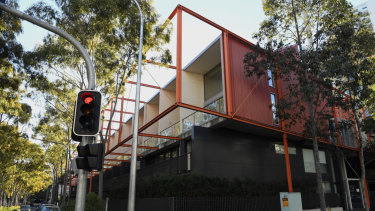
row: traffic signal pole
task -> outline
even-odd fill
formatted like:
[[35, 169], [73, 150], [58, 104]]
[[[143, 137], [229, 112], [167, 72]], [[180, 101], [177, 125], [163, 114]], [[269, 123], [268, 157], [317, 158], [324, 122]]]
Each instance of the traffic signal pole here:
[[[47, 30], [55, 33], [66, 39], [68, 41], [76, 48], [85, 61], [87, 72], [88, 85], [88, 89], [95, 90], [96, 81], [95, 70], [94, 66], [91, 60], [89, 55], [84, 47], [73, 37], [69, 34], [62, 30], [42, 21], [37, 19], [22, 12], [12, 8], [0, 2], [0, 9], [9, 13], [17, 17], [32, 23], [43, 28]], [[78, 181], [76, 197], [75, 211], [84, 211], [85, 205], [86, 192], [87, 184], [87, 172], [83, 170], [78, 170]], [[87, 144], [91, 143], [92, 137], [82, 137], [81, 147]]]
[[[87, 171], [86, 171], [82, 169], [78, 169], [78, 180], [76, 193], [75, 210], [76, 211], [84, 211], [85, 207], [86, 190], [87, 186]], [[86, 137], [82, 137], [82, 141], [80, 144], [81, 146], [85, 146], [87, 144], [91, 143], [90, 138], [92, 137], [88, 137], [84, 136]]]

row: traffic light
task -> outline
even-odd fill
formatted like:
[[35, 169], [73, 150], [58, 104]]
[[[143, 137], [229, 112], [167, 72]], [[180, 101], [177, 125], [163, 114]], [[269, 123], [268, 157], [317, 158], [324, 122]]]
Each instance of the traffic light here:
[[73, 128], [73, 132], [78, 136], [92, 136], [96, 135], [99, 131], [100, 120], [101, 108], [101, 100], [102, 96], [99, 91], [87, 90], [83, 90], [78, 93], [75, 110]]
[[84, 146], [78, 146], [77, 149], [78, 153], [78, 157], [76, 160], [77, 168], [79, 169], [83, 169], [87, 171], [91, 171], [92, 169], [96, 169], [100, 171], [102, 169], [103, 157], [104, 147], [103, 143], [98, 143], [94, 144], [88, 144]]
[[[77, 136], [73, 131], [74, 125], [74, 121], [73, 119], [72, 126], [71, 139], [74, 141], [81, 142], [82, 140], [82, 136]], [[74, 107], [74, 115], [76, 112], [76, 107]]]

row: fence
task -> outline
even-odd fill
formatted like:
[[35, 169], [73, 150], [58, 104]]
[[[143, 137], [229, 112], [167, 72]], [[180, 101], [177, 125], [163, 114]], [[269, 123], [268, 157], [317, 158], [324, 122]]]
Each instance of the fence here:
[[[259, 211], [277, 211], [281, 210], [280, 208], [279, 195], [264, 197], [251, 198], [245, 197], [199, 197], [195, 198], [185, 197], [152, 198], [140, 199], [136, 199], [136, 211], [229, 211], [252, 211], [250, 210]], [[109, 201], [108, 211], [119, 211], [127, 209], [127, 200], [118, 200], [114, 199]]]

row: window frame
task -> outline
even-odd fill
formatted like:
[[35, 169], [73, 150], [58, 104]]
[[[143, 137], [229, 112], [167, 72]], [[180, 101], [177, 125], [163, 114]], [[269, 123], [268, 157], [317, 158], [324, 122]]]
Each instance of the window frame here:
[[[313, 153], [313, 149], [302, 148], [302, 153], [304, 168], [304, 172], [307, 173], [316, 173], [314, 157]], [[319, 152], [319, 158], [321, 173], [324, 174], [328, 174], [328, 166], [326, 152], [324, 151], [320, 151], [319, 149], [318, 154]], [[312, 156], [312, 162], [307, 162], [308, 154], [311, 154]], [[310, 168], [305, 164], [312, 164], [311, 168]]]
[[[277, 103], [277, 95], [275, 93], [271, 92], [270, 94], [271, 106], [272, 115], [273, 123], [274, 125], [278, 125], [280, 124], [280, 120], [278, 116], [277, 115], [277, 107], [276, 109]], [[272, 98], [274, 98], [274, 100], [273, 100]], [[274, 103], [272, 102], [274, 101]]]
[[[223, 74], [222, 63], [220, 62], [203, 75], [203, 85], [204, 83], [203, 93], [204, 107], [219, 99], [223, 97]], [[208, 98], [206, 98], [206, 90], [207, 86], [206, 79], [207, 75], [211, 73], [210, 72], [214, 70], [216, 68], [218, 68], [220, 73], [221, 79], [220, 85], [221, 89], [221, 91], [214, 95]]]
[[271, 69], [267, 69], [268, 84], [268, 86], [275, 88], [275, 83], [273, 74]]

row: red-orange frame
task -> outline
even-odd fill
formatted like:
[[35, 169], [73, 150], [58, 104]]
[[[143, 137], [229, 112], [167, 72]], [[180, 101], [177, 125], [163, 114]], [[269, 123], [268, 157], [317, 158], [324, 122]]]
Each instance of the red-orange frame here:
[[[251, 46], [255, 46], [255, 45], [230, 31], [205, 18], [181, 5], [178, 5], [169, 17], [167, 21], [171, 21], [177, 13], [177, 37], [176, 80], [176, 103], [171, 106], [142, 127], [138, 130], [141, 132], [159, 120], [178, 107], [181, 107], [212, 114], [226, 118], [231, 119], [269, 129], [283, 133], [283, 139], [285, 154], [288, 182], [288, 189], [291, 193], [293, 190], [292, 185], [290, 165], [287, 141], [287, 135], [292, 135], [305, 138], [302, 134], [287, 130], [285, 127], [285, 122], [282, 121], [281, 129], [262, 123], [258, 122], [238, 116], [233, 116], [233, 101], [231, 93], [230, 66], [229, 56], [228, 37], [229, 35]], [[225, 101], [226, 103], [226, 114], [216, 112], [184, 103], [182, 103], [181, 92], [181, 84], [182, 76], [181, 78], [182, 66], [182, 12], [185, 12], [202, 21], [222, 31], [223, 44], [224, 64]], [[107, 150], [106, 155], [110, 154], [119, 147], [124, 145], [124, 143], [132, 138], [132, 134], [130, 136], [121, 141], [113, 148]], [[358, 151], [358, 148], [347, 147], [342, 145], [340, 147]], [[158, 135], [154, 134], [150, 134], [150, 137], [161, 137]], [[281, 88], [282, 87], [278, 86], [278, 92], [280, 96]], [[319, 141], [329, 144], [333, 143], [321, 140]], [[339, 135], [338, 136], [339, 143], [340, 141], [341, 143]], [[337, 121], [336, 116], [334, 121]]]
[[[246, 123], [269, 129], [290, 135], [306, 138], [303, 135], [295, 132], [284, 129], [277, 128], [263, 123], [258, 122], [238, 116], [231, 116], [233, 103], [232, 102], [231, 90], [230, 71], [229, 56], [228, 37], [229, 35], [251, 46], [256, 46], [248, 41], [235, 34], [211, 21], [188, 9], [182, 6], [183, 5], [178, 5], [169, 17], [167, 21], [170, 21], [177, 13], [177, 38], [176, 81], [176, 103], [171, 106], [152, 120], [139, 129], [139, 132], [141, 132], [172, 111], [178, 107], [182, 107], [215, 115], [227, 118], [229, 118]], [[224, 56], [225, 74], [224, 74], [226, 98], [227, 114], [224, 114], [212, 111], [184, 103], [181, 102], [181, 92], [182, 50], [182, 12], [185, 12], [206, 23], [222, 31], [222, 35], [224, 39], [224, 50], [223, 48]], [[123, 145], [126, 141], [131, 139], [131, 135], [120, 142], [115, 146], [111, 149], [107, 148], [106, 154], [109, 154], [119, 147]], [[353, 150], [359, 150], [351, 147], [340, 146], [346, 148]], [[157, 137], [160, 135], [151, 134], [150, 137]], [[331, 143], [323, 141], [324, 143], [331, 144]]]

